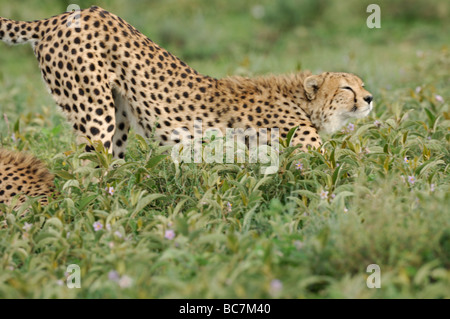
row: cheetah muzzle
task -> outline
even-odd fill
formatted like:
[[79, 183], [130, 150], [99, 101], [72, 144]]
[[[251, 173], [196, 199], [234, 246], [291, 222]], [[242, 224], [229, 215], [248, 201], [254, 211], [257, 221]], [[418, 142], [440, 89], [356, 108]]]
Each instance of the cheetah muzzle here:
[[13, 44], [31, 42], [44, 80], [57, 104], [61, 107], [77, 133], [79, 143], [100, 140], [116, 157], [123, 158], [130, 128], [145, 137], [155, 136], [163, 144], [174, 144], [179, 141], [170, 134], [176, 129], [194, 131], [194, 121], [201, 120], [204, 126], [219, 129], [223, 132], [228, 128], [264, 128], [269, 129], [278, 128], [284, 138], [292, 127], [299, 127], [292, 140], [293, 145], [301, 144], [301, 150], [322, 145], [318, 131], [333, 133], [350, 119], [365, 117], [372, 109], [372, 95], [364, 89], [362, 81], [354, 74], [329, 72], [316, 75], [306, 72], [289, 75], [252, 78], [232, 77], [217, 79], [202, 75], [152, 41], [119, 17], [98, 7], [93, 7], [79, 12], [79, 25], [74, 24], [70, 12], [41, 21], [23, 22], [0, 18], [0, 39]]

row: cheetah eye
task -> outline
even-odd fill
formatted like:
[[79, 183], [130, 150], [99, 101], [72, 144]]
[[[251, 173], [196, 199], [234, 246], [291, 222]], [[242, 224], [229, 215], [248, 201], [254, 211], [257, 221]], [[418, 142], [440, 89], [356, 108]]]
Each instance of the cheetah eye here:
[[353, 91], [353, 89], [352, 88], [348, 86], [343, 86], [345, 87], [340, 87], [343, 89]]

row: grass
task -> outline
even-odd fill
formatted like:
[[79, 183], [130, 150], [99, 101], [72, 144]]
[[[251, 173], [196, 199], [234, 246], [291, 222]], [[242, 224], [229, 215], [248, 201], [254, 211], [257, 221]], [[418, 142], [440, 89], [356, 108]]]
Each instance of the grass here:
[[[289, 72], [301, 69], [354, 72], [360, 75], [375, 98], [375, 110], [370, 116], [332, 136], [324, 136], [326, 152], [294, 153], [292, 148], [280, 148], [280, 168], [277, 174], [262, 176], [258, 164], [173, 164], [164, 149], [133, 134], [125, 161], [113, 160], [99, 145], [94, 153], [86, 154], [74, 142], [70, 127], [56, 109], [42, 82], [36, 62], [29, 47], [9, 47], [0, 43], [0, 112], [7, 116], [0, 123], [0, 140], [4, 148], [30, 151], [45, 161], [55, 175], [58, 194], [48, 207], [41, 207], [32, 199], [20, 212], [2, 206], [0, 237], [0, 298], [450, 298], [449, 121], [449, 62], [447, 4], [442, 0], [410, 11], [400, 10], [405, 1], [379, 2], [382, 9], [382, 29], [365, 28], [365, 6], [359, 1], [337, 2], [319, 1], [320, 6], [288, 0], [281, 5], [271, 1], [197, 1], [142, 2], [97, 1], [99, 5], [121, 16], [201, 72], [217, 77], [233, 74], [248, 75]], [[48, 17], [64, 10], [65, 3], [50, 1], [24, 5], [0, 0], [0, 15], [28, 20]], [[81, 269], [81, 289], [68, 289], [65, 284], [67, 267], [76, 263]], [[381, 290], [366, 287], [367, 267], [377, 263], [381, 270]], [[89, 166], [80, 165], [83, 158], [93, 161]], [[95, 232], [94, 223], [101, 223], [102, 229]], [[91, 5], [91, 1], [81, 1], [83, 7]]]

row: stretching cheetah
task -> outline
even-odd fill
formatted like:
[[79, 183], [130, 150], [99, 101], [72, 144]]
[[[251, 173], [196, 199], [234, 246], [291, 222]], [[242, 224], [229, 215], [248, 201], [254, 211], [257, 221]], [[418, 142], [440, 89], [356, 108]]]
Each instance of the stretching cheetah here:
[[123, 158], [130, 128], [147, 138], [153, 134], [163, 144], [173, 144], [180, 141], [171, 134], [176, 129], [194, 131], [194, 120], [201, 120], [206, 127], [213, 127], [224, 131], [228, 128], [278, 128], [283, 138], [292, 127], [299, 127], [291, 142], [295, 145], [302, 144], [301, 150], [322, 145], [318, 131], [333, 133], [345, 124], [348, 119], [365, 117], [372, 109], [372, 95], [364, 89], [362, 81], [354, 74], [326, 72], [316, 76], [306, 72], [293, 75], [253, 78], [232, 77], [217, 79], [202, 75], [156, 44], [122, 19], [98, 7], [94, 7], [74, 13], [65, 13], [42, 21], [22, 22], [0, 18], [0, 39], [13, 44], [31, 42], [40, 66], [43, 78], [56, 102], [67, 116], [78, 135], [78, 142], [100, 140], [116, 157]]
[[[18, 196], [18, 204], [14, 207], [17, 208], [26, 201], [27, 197], [47, 196], [51, 194], [54, 188], [53, 181], [53, 176], [46, 168], [42, 162], [30, 155], [23, 153], [14, 152], [2, 149], [0, 149], [0, 203], [10, 205], [13, 197]], [[48, 197], [43, 197], [38, 201], [42, 204], [48, 204]]]

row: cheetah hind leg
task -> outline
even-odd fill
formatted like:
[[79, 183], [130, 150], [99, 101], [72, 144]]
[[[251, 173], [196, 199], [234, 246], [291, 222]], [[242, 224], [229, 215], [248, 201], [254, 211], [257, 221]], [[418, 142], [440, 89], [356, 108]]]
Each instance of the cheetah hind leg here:
[[115, 106], [116, 130], [113, 137], [113, 148], [114, 150], [113, 155], [115, 158], [119, 158], [123, 159], [125, 156], [126, 147], [128, 139], [128, 135], [130, 127], [130, 122], [129, 118], [130, 116], [129, 109], [130, 111], [129, 103], [126, 98], [114, 89], [113, 88], [112, 92], [114, 100]]
[[[113, 153], [113, 139], [116, 129], [115, 107], [111, 90], [105, 89], [97, 89], [89, 94], [84, 88], [73, 85], [73, 92], [80, 92], [76, 99], [72, 100], [73, 104], [66, 104], [64, 100], [58, 95], [55, 96], [56, 101], [62, 108], [68, 119], [72, 123], [77, 135], [77, 145], [87, 143], [86, 151], [92, 151], [93, 147], [91, 143], [98, 141], [102, 142], [109, 153]], [[87, 164], [84, 160], [83, 165]]]

